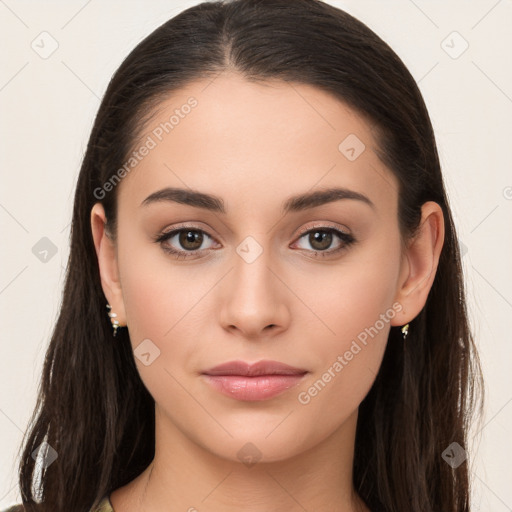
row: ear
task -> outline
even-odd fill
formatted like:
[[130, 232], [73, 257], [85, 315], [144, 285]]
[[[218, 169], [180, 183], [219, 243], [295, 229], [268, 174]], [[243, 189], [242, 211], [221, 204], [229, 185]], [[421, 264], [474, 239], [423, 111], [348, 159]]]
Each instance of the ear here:
[[111, 312], [116, 313], [120, 326], [126, 326], [126, 317], [124, 303], [119, 275], [117, 257], [116, 244], [108, 235], [105, 230], [106, 218], [104, 209], [102, 204], [97, 202], [91, 210], [91, 227], [99, 268], [101, 283], [103, 291], [108, 302], [111, 306]]
[[444, 240], [444, 217], [442, 209], [438, 203], [430, 201], [423, 204], [420, 224], [416, 235], [408, 243], [403, 255], [395, 301], [402, 305], [402, 311], [391, 320], [391, 325], [403, 325], [413, 320], [421, 311], [426, 303], [428, 295], [434, 281]]

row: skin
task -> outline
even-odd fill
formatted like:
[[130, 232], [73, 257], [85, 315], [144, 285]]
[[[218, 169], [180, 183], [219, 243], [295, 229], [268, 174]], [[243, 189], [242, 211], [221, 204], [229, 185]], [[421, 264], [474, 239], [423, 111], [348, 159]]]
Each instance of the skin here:
[[[138, 478], [110, 494], [115, 511], [211, 511], [368, 511], [351, 484], [358, 407], [371, 388], [381, 363], [391, 326], [401, 326], [414, 319], [423, 308], [434, 279], [444, 238], [442, 209], [435, 202], [424, 203], [418, 236], [403, 245], [397, 222], [398, 184], [392, 172], [377, 158], [371, 124], [336, 98], [311, 86], [274, 81], [256, 84], [228, 71], [213, 80], [196, 81], [164, 100], [144, 131], [146, 135], [194, 95], [198, 104], [119, 184], [117, 244], [106, 235], [103, 206], [98, 202], [91, 211], [91, 223], [104, 293], [122, 327], [127, 325], [134, 350], [146, 338], [160, 350], [160, 355], [147, 366], [135, 358], [140, 377], [155, 400], [156, 442], [154, 461]], [[235, 358], [251, 362], [263, 359], [275, 360], [310, 371], [299, 385], [261, 403], [241, 401], [222, 395], [207, 384], [199, 372]], [[307, 404], [300, 403], [297, 395], [313, 386], [360, 334], [396, 303], [402, 308]], [[345, 187], [363, 194], [373, 202], [374, 208], [359, 200], [345, 199], [282, 216], [280, 206], [289, 196], [333, 186]], [[142, 201], [154, 192], [168, 186], [190, 188], [222, 197], [228, 213], [224, 214], [167, 201], [141, 206]], [[205, 232], [199, 255], [182, 261], [165, 252], [153, 237], [184, 222]], [[352, 234], [357, 242], [328, 257], [321, 257], [318, 243], [299, 232], [300, 228], [336, 227]], [[352, 162], [337, 147], [350, 134], [356, 134], [367, 148]], [[264, 251], [250, 264], [235, 251], [247, 236], [253, 237]], [[250, 441], [261, 458], [249, 468], [236, 453]], [[195, 245], [181, 246], [178, 235], [163, 244], [185, 252]], [[344, 245], [334, 236], [324, 252]]]

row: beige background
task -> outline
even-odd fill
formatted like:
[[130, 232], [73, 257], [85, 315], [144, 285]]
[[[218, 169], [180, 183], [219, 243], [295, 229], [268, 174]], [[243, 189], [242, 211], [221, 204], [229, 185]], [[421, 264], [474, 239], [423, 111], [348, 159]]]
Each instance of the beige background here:
[[[0, 509], [19, 500], [15, 467], [17, 450], [34, 403], [45, 350], [58, 310], [68, 249], [69, 226], [75, 182], [94, 117], [110, 77], [130, 50], [157, 26], [197, 1], [44, 1], [0, 0], [1, 65], [0, 70], [0, 167], [1, 171], [0, 212], [2, 239], [0, 274], [0, 296], [2, 347], [0, 362]], [[510, 333], [512, 310], [512, 170], [512, 71], [510, 62], [512, 11], [512, 0], [435, 1], [431, 0], [329, 1], [365, 22], [395, 49], [419, 83], [433, 121], [448, 190], [462, 243], [471, 317], [483, 361], [488, 393], [485, 418], [472, 471], [474, 486], [474, 510], [501, 512], [512, 510], [511, 464], [512, 454], [512, 343]], [[32, 250], [44, 236], [56, 247], [43, 263]], [[39, 55], [50, 50], [59, 44], [52, 55]]]

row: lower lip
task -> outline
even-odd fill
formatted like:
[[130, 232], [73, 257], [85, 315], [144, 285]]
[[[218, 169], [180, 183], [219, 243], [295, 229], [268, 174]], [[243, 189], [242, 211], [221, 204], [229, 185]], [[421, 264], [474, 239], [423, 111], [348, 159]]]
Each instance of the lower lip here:
[[282, 375], [268, 375], [249, 377], [237, 375], [208, 375], [204, 374], [208, 383], [216, 390], [226, 395], [239, 400], [250, 401], [259, 401], [269, 399], [276, 396], [299, 383], [306, 374]]

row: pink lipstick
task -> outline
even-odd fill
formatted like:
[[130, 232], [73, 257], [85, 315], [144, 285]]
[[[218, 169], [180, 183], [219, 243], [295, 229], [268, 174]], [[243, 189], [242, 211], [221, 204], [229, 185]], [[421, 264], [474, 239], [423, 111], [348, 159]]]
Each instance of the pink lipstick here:
[[209, 384], [218, 391], [235, 399], [247, 401], [260, 401], [269, 399], [298, 384], [308, 371], [304, 369], [297, 368], [275, 361], [262, 360], [253, 364], [242, 361], [232, 361], [214, 367], [202, 373]]

